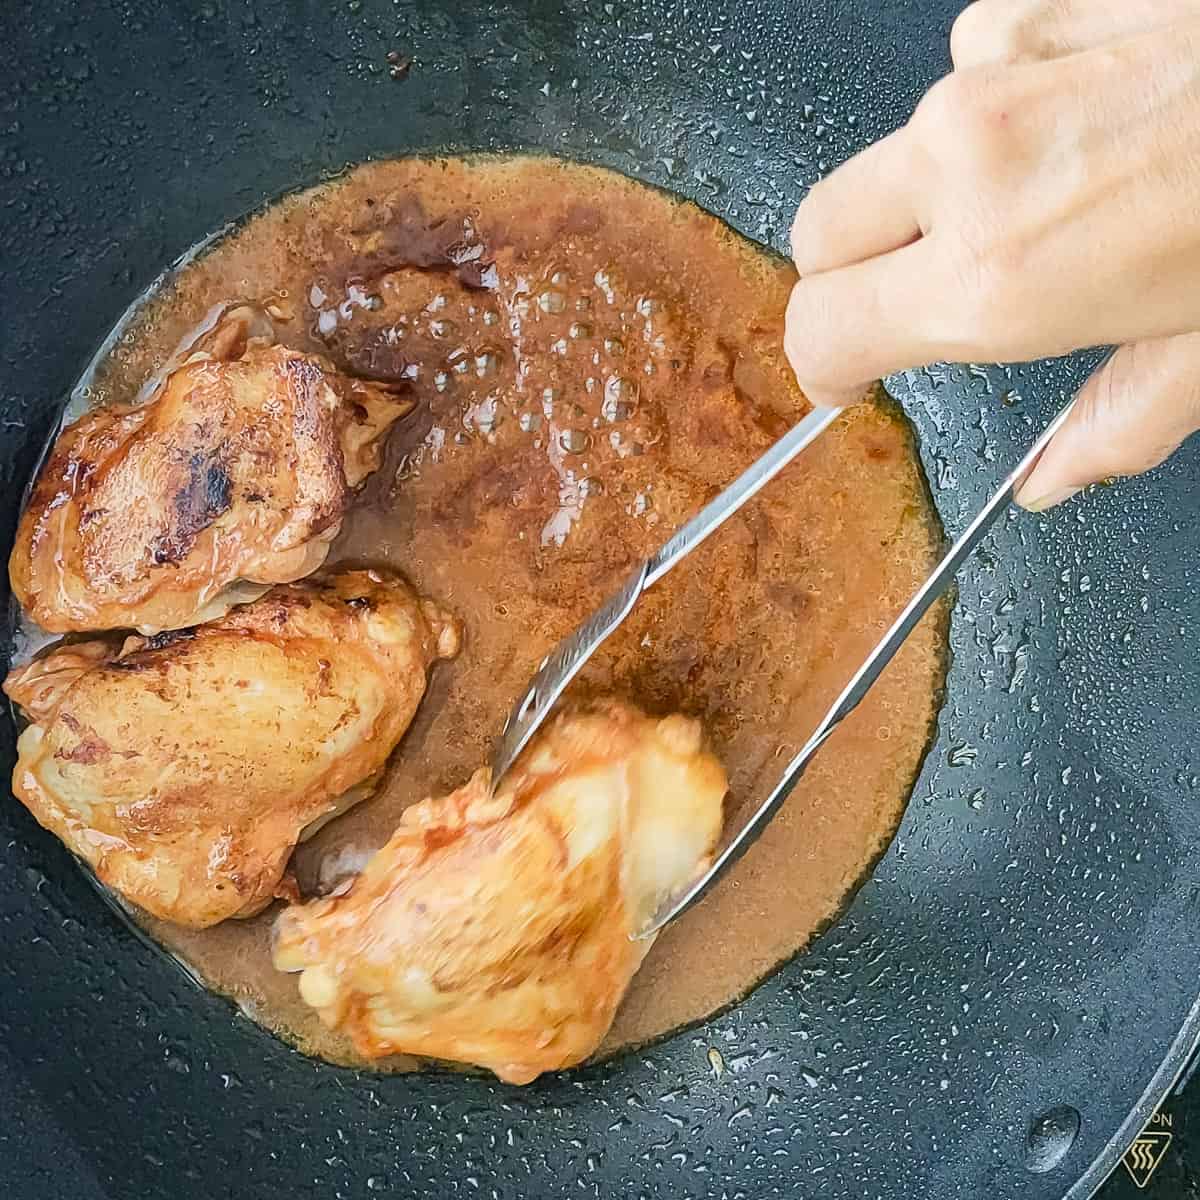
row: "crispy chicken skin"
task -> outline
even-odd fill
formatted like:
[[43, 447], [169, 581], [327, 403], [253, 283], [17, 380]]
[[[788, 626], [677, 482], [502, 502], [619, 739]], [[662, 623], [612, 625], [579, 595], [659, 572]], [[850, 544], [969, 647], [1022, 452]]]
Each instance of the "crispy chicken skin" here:
[[597, 1048], [650, 944], [628, 938], [667, 894], [691, 880], [707, 861], [719, 835], [727, 777], [717, 759], [702, 748], [699, 723], [681, 716], [654, 719], [612, 702], [599, 709], [560, 716], [536, 740], [493, 797], [486, 768], [445, 798], [427, 800], [406, 810], [399, 829], [342, 894], [287, 908], [277, 921], [274, 960], [279, 970], [300, 971], [300, 994], [330, 1026], [343, 1029], [366, 1058], [401, 1052], [482, 1065], [509, 1083], [527, 1083], [543, 1072], [578, 1064]]
[[12, 790], [40, 822], [91, 865], [101, 880], [155, 916], [197, 928], [256, 913], [287, 888], [284, 871], [296, 842], [370, 791], [388, 756], [406, 729], [425, 690], [427, 670], [434, 661], [457, 653], [460, 634], [456, 621], [397, 577], [372, 571], [353, 571], [278, 587], [210, 624], [151, 637], [97, 640], [68, 645], [11, 673], [3, 688], [33, 722], [19, 738]]
[[35, 622], [50, 632], [135, 628], [146, 634], [197, 624], [265, 591], [265, 585], [302, 578], [321, 565], [355, 489], [379, 464], [383, 434], [413, 406], [391, 386], [354, 380], [339, 374], [327, 360], [249, 337], [249, 322], [233, 315], [167, 375], [148, 402], [138, 405], [105, 405], [89, 412], [61, 433], [39, 476], [19, 525], [9, 570], [14, 593]]

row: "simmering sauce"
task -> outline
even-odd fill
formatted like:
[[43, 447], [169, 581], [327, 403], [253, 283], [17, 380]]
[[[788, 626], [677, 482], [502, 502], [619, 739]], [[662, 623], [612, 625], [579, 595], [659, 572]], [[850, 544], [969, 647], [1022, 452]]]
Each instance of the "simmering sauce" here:
[[[807, 410], [780, 350], [791, 268], [699, 209], [611, 172], [537, 157], [377, 162], [267, 208], [175, 273], [140, 310], [89, 381], [92, 399], [130, 399], [223, 307], [240, 301], [258, 305], [283, 344], [324, 354], [349, 373], [409, 381], [419, 406], [393, 433], [384, 467], [369, 481], [333, 548], [328, 564], [392, 564], [466, 623], [462, 656], [435, 669], [428, 694], [378, 793], [299, 848], [294, 864], [302, 892], [328, 889], [387, 839], [406, 805], [460, 785], [487, 757], [509, 707], [546, 651], [614, 590], [628, 572]], [[654, 588], [585, 671], [574, 694], [615, 693], [656, 712], [698, 715], [730, 775], [729, 818], [762, 798], [862, 658], [931, 567], [941, 536], [907, 422], [883, 395], [849, 412], [756, 500]], [[826, 745], [770, 830], [717, 891], [661, 936], [635, 981], [601, 1052], [650, 1040], [733, 1002], [835, 916], [894, 833], [927, 745], [944, 678], [944, 611], [923, 622], [861, 707]], [[191, 932], [138, 916], [151, 935], [259, 1021], [310, 1052], [341, 1063], [357, 1061], [348, 1041], [324, 1028], [298, 999], [295, 979], [270, 967], [271, 910], [254, 919]]]

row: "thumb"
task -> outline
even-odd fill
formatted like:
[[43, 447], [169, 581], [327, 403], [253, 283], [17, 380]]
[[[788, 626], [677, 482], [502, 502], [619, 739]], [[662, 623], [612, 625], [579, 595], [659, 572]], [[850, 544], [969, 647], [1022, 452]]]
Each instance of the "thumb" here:
[[1160, 464], [1191, 434], [1200, 428], [1200, 333], [1128, 344], [1118, 350], [1108, 363], [1087, 381], [1072, 412], [1015, 495], [1016, 502], [1033, 512], [1043, 511], [1071, 497], [1084, 486], [1112, 476], [1138, 474]]

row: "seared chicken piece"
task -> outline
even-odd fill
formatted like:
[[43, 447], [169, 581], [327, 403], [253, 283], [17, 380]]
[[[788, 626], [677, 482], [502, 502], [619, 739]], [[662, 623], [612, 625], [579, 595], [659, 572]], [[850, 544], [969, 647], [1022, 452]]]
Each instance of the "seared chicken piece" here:
[[12, 789], [38, 820], [91, 865], [101, 880], [155, 916], [197, 928], [252, 915], [288, 888], [283, 874], [295, 843], [366, 794], [416, 711], [432, 661], [457, 653], [458, 623], [430, 601], [421, 600], [399, 577], [356, 571], [277, 588], [209, 625], [149, 637], [88, 641], [66, 646], [11, 673], [3, 688], [33, 722], [19, 737]]
[[342, 894], [287, 908], [277, 921], [274, 962], [281, 971], [300, 971], [299, 992], [329, 1026], [343, 1029], [366, 1058], [401, 1052], [483, 1065], [510, 1083], [527, 1083], [543, 1072], [577, 1064], [597, 1048], [650, 944], [629, 938], [666, 895], [689, 882], [707, 862], [719, 835], [727, 777], [717, 759], [702, 749], [699, 723], [677, 715], [657, 721], [616, 703], [598, 710], [560, 717], [547, 727], [492, 796], [489, 771], [481, 769], [458, 792], [408, 808], [397, 831]]
[[144, 405], [102, 405], [63, 430], [38, 478], [19, 526], [9, 568], [13, 591], [37, 625], [54, 632], [133, 627], [144, 633], [189, 626], [219, 616], [231, 606], [262, 594], [270, 584], [300, 579], [321, 565], [356, 487], [379, 465], [382, 435], [413, 406], [391, 386], [349, 379], [320, 356], [301, 354], [250, 336], [248, 319], [237, 310], [210, 336], [208, 344], [174, 368]]

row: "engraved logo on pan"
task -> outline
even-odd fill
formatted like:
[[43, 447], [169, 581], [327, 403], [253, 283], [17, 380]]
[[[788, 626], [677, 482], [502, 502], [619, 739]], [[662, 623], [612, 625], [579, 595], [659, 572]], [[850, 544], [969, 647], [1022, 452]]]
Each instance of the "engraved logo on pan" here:
[[1162, 1160], [1172, 1140], [1171, 1126], [1173, 1122], [1170, 1114], [1156, 1112], [1146, 1127], [1129, 1148], [1123, 1157], [1123, 1163], [1132, 1180], [1139, 1189], [1145, 1188]]

